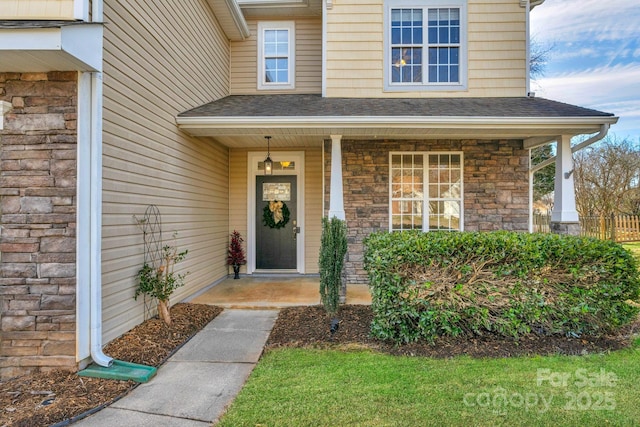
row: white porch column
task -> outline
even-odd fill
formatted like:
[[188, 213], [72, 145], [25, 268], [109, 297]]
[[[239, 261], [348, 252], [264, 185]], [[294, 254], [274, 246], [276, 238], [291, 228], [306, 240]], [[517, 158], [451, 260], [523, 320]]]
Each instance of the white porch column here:
[[553, 232], [560, 234], [580, 234], [579, 218], [576, 206], [576, 202], [574, 180], [574, 169], [570, 136], [564, 135], [558, 139], [557, 144], [556, 170], [554, 190], [554, 205], [551, 217], [551, 227]]
[[329, 218], [334, 217], [345, 221], [345, 215], [343, 195], [342, 159], [341, 148], [341, 135], [331, 135], [332, 144], [331, 159], [330, 195], [329, 208]]

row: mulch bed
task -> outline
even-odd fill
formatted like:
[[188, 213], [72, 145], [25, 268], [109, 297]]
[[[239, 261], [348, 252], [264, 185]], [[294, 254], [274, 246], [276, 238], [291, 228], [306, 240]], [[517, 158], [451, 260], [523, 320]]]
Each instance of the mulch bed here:
[[[135, 386], [135, 382], [83, 377], [64, 371], [55, 371], [32, 374], [6, 381], [0, 382], [0, 427], [17, 426], [23, 427], [47, 426], [69, 420], [112, 402], [125, 394]], [[107, 345], [103, 352], [115, 359], [152, 366], [158, 366], [222, 311], [219, 307], [195, 304], [177, 304], [171, 308], [172, 324], [169, 328], [160, 320], [156, 318], [148, 320]]]
[[[321, 306], [285, 308], [281, 311], [267, 343], [267, 350], [282, 347], [350, 348], [368, 348], [389, 354], [446, 358], [464, 354], [474, 357], [505, 357], [525, 355], [574, 354], [602, 353], [627, 347], [631, 339], [640, 329], [640, 323], [635, 323], [625, 328], [616, 336], [597, 338], [570, 338], [558, 336], [540, 336], [532, 335], [517, 342], [495, 336], [446, 338], [439, 339], [433, 344], [421, 343], [399, 346], [371, 339], [369, 335], [369, 326], [373, 316], [370, 306], [348, 305], [341, 307], [339, 328], [335, 334], [330, 333], [330, 320]], [[69, 421], [107, 405], [125, 394], [136, 385], [132, 382], [80, 377], [72, 373], [56, 371], [25, 376], [0, 383], [0, 427], [19, 426], [45, 426]], [[166, 327], [159, 319], [148, 320], [106, 346], [105, 353], [116, 359], [154, 366], [158, 366], [222, 311], [219, 307], [196, 304], [176, 304], [171, 310], [173, 321], [171, 328]]]
[[287, 308], [282, 310], [267, 343], [267, 348], [288, 347], [303, 347], [307, 346], [325, 348], [356, 344], [389, 354], [441, 358], [448, 358], [461, 355], [467, 355], [473, 357], [508, 357], [534, 355], [580, 355], [606, 352], [621, 349], [629, 346], [631, 337], [640, 331], [640, 321], [623, 328], [617, 336], [575, 338], [562, 336], [547, 336], [532, 334], [517, 341], [489, 334], [481, 337], [441, 337], [432, 344], [425, 342], [397, 345], [372, 339], [369, 335], [369, 326], [373, 318], [371, 307], [362, 305], [347, 305], [341, 307], [338, 317], [340, 322], [337, 332], [332, 336], [330, 329], [331, 320], [321, 306]]

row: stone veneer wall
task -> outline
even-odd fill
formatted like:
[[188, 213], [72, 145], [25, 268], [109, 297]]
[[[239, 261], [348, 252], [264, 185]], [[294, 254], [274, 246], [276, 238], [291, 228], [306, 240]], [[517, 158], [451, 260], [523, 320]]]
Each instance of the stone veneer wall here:
[[[523, 149], [521, 140], [495, 141], [475, 140], [453, 141], [365, 141], [343, 140], [342, 144], [345, 211], [348, 229], [348, 250], [346, 266], [347, 283], [367, 283], [367, 277], [363, 265], [363, 239], [373, 231], [389, 230], [389, 151], [462, 151], [464, 155], [464, 231], [481, 231], [504, 230], [527, 231], [529, 218], [528, 161], [528, 150]], [[325, 214], [328, 214], [331, 165], [331, 141], [325, 141]]]
[[0, 302], [1, 306], [0, 377], [6, 378], [39, 370], [58, 368], [76, 369], [75, 353], [76, 229], [77, 72], [51, 72], [46, 73], [0, 73], [0, 99], [12, 104], [13, 110], [5, 116], [4, 130], [0, 132], [0, 184], [2, 232], [0, 238]]

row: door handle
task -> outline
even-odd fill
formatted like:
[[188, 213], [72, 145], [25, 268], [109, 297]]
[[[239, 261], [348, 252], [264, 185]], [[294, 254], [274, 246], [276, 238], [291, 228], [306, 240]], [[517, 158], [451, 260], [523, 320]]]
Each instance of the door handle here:
[[297, 238], [297, 234], [300, 233], [300, 227], [296, 226], [297, 222], [296, 220], [293, 220], [293, 239], [296, 240]]

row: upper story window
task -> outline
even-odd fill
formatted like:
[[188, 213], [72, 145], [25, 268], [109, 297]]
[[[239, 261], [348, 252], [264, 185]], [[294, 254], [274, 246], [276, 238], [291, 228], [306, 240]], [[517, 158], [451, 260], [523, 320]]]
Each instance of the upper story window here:
[[293, 21], [281, 22], [277, 22], [272, 21], [258, 23], [258, 89], [293, 89], [295, 85], [295, 25]]
[[467, 53], [466, 38], [466, 0], [387, 0], [385, 8], [385, 90], [466, 90]]

